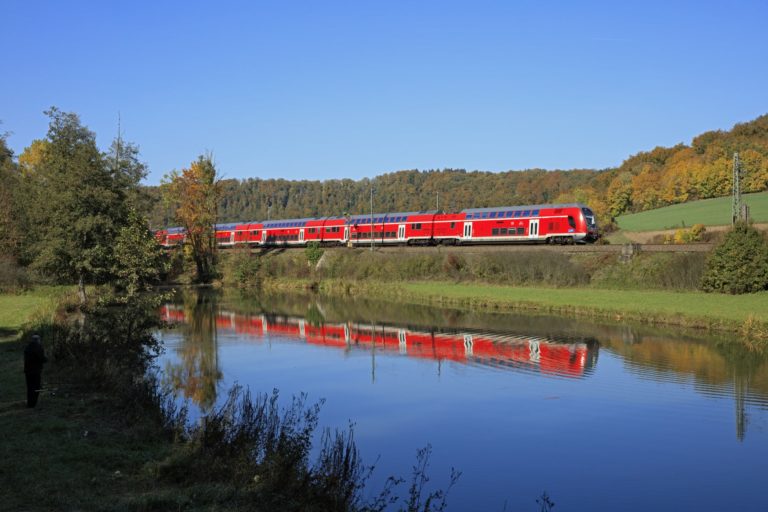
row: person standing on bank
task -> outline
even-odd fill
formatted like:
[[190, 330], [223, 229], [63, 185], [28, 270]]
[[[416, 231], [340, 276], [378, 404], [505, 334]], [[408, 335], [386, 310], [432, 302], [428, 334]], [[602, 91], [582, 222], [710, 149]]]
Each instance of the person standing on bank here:
[[47, 360], [45, 356], [40, 337], [38, 334], [33, 334], [30, 341], [25, 348], [24, 353], [24, 370], [26, 378], [27, 394], [27, 408], [33, 408], [36, 406], [41, 386], [41, 376], [43, 365]]

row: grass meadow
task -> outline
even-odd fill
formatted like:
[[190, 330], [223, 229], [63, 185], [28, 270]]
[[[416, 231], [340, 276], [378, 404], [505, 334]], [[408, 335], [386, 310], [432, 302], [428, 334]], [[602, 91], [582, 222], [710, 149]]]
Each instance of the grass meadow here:
[[768, 292], [735, 296], [694, 292], [679, 292], [648, 290], [627, 290], [529, 287], [518, 287], [444, 283], [404, 283], [402, 289], [411, 294], [479, 303], [528, 306], [533, 309], [557, 310], [578, 312], [592, 310], [612, 314], [617, 317], [658, 318], [663, 316], [672, 320], [686, 317], [697, 323], [744, 323], [751, 319], [762, 322], [768, 322]]
[[[617, 218], [617, 223], [622, 230], [633, 232], [638, 231], [651, 231], [690, 227], [696, 224], [703, 224], [707, 226], [728, 225], [731, 221], [731, 196], [709, 199], [674, 205], [633, 214], [622, 215]], [[768, 192], [743, 195], [744, 200], [749, 207], [751, 218], [758, 223], [768, 222]]]

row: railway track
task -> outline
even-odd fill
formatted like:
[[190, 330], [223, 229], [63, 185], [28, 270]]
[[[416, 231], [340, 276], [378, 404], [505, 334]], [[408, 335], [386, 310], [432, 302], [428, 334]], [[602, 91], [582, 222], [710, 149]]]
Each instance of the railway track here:
[[576, 245], [486, 245], [419, 247], [376, 247], [375, 250], [382, 252], [456, 252], [465, 254], [491, 252], [516, 252], [549, 251], [571, 253], [608, 253], [631, 254], [646, 252], [709, 252], [714, 244], [700, 243], [698, 244], [636, 244], [614, 245], [596, 245], [592, 244]]
[[[450, 253], [473, 254], [496, 252], [520, 252], [549, 251], [565, 253], [601, 253], [630, 255], [645, 252], [657, 253], [662, 252], [709, 252], [714, 244], [706, 243], [697, 243], [695, 244], [644, 244], [600, 245], [591, 244], [577, 245], [546, 245], [542, 244], [532, 245], [482, 245], [448, 246], [375, 246], [373, 251], [383, 253]], [[350, 250], [343, 247], [326, 248], [326, 250]], [[268, 252], [284, 249], [278, 246], [267, 250]], [[253, 249], [253, 252], [264, 252], [264, 249]], [[359, 246], [358, 249], [370, 249], [365, 246]]]

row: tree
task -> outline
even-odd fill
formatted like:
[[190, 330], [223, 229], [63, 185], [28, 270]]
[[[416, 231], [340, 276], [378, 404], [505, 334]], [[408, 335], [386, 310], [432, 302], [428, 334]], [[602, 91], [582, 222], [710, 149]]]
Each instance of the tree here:
[[722, 243], [715, 248], [709, 257], [702, 281], [702, 289], [709, 292], [713, 291], [734, 294], [750, 293], [768, 289], [768, 242], [754, 227], [746, 223], [737, 223], [734, 227], [725, 237]]
[[5, 133], [0, 133], [0, 257], [4, 256], [14, 258], [18, 255], [19, 245], [21, 241], [21, 231], [19, 223], [19, 211], [17, 206], [18, 190], [18, 177], [16, 167], [13, 160], [13, 151], [7, 146]]
[[151, 288], [152, 284], [158, 281], [165, 265], [165, 258], [161, 248], [148, 227], [147, 220], [132, 209], [129, 213], [127, 225], [121, 228], [116, 240], [114, 254], [114, 272], [117, 286], [126, 292], [127, 296], [132, 297]]
[[190, 167], [179, 172], [174, 170], [163, 178], [164, 197], [174, 210], [176, 221], [186, 229], [186, 242], [191, 247], [193, 260], [196, 266], [196, 280], [202, 282], [210, 280], [213, 276], [216, 259], [216, 247], [214, 231], [214, 225], [217, 219], [218, 203], [221, 193], [221, 184], [211, 155], [201, 155]]
[[62, 282], [77, 282], [81, 303], [85, 302], [85, 284], [105, 281], [113, 269], [112, 252], [117, 234], [126, 221], [125, 187], [107, 167], [103, 156], [96, 145], [95, 134], [82, 125], [77, 114], [63, 112], [54, 107], [46, 112], [50, 119], [46, 143], [34, 170], [26, 177], [29, 181], [29, 213], [34, 240], [31, 250], [32, 266]]
[[23, 174], [28, 175], [36, 172], [40, 167], [43, 161], [45, 153], [49, 144], [48, 139], [36, 139], [23, 151], [19, 157], [19, 165]]
[[630, 174], [625, 172], [618, 175], [610, 184], [607, 191], [610, 214], [615, 218], [629, 209], [632, 203], [632, 179]]
[[136, 209], [143, 214], [150, 209], [148, 193], [139, 183], [147, 176], [147, 164], [141, 161], [139, 147], [134, 143], [124, 140], [119, 136], [113, 140], [108, 152], [104, 155], [106, 167], [113, 176], [119, 187], [126, 192], [126, 200], [130, 208]]

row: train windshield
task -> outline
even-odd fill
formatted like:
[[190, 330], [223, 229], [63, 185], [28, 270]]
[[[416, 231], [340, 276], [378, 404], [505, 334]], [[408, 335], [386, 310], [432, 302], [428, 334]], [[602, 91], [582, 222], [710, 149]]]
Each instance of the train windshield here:
[[596, 226], [596, 222], [594, 213], [588, 208], [582, 208], [582, 212], [584, 216], [588, 228], [595, 228]]

